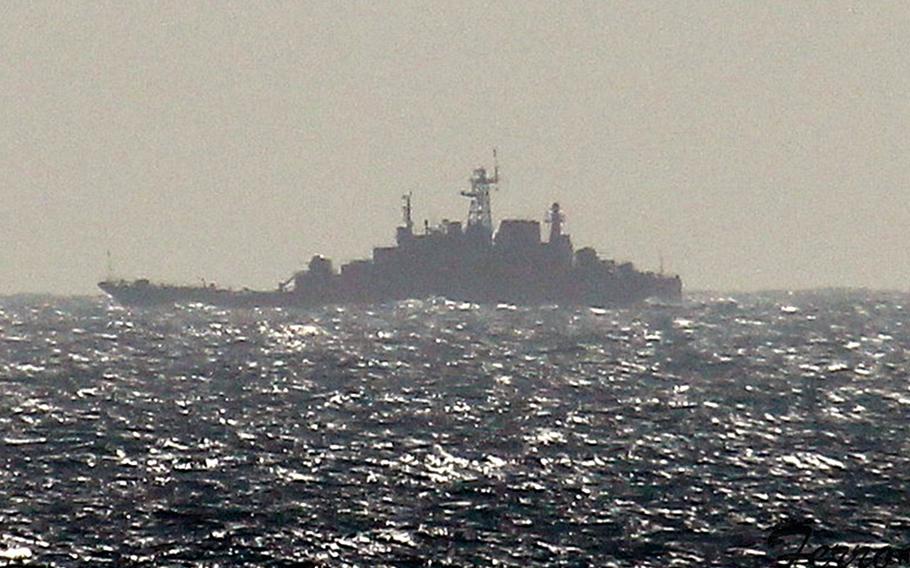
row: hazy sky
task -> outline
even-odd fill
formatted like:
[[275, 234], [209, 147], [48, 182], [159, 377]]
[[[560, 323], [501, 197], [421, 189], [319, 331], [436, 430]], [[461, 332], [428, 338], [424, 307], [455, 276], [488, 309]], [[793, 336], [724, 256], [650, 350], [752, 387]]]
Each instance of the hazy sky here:
[[910, 287], [910, 2], [450, 2], [189, 2], [105, 3], [23, 1], [0, 4], [0, 292], [94, 293], [110, 249], [117, 276], [270, 288], [318, 251], [340, 261], [369, 256], [373, 245], [392, 244], [402, 193], [413, 190], [417, 220], [464, 219], [468, 201], [458, 196], [474, 166], [491, 162], [490, 149], [498, 146], [504, 181], [494, 199], [494, 216], [542, 217], [549, 202], [561, 201], [575, 245], [593, 245], [604, 255], [654, 269], [662, 252], [667, 270], [680, 273], [687, 288], [720, 290], [827, 286]]

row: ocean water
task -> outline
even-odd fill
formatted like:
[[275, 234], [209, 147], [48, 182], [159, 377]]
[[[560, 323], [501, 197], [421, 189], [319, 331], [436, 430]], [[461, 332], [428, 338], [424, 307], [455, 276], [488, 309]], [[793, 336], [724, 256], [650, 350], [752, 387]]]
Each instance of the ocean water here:
[[102, 299], [6, 298], [0, 308], [0, 563], [48, 566], [768, 566], [781, 550], [765, 541], [772, 525], [797, 516], [815, 524], [814, 541], [897, 546], [910, 542], [910, 425], [909, 295], [857, 291], [689, 298], [684, 306], [608, 310], [477, 306], [438, 299], [367, 308], [328, 308], [305, 311], [225, 311], [196, 305], [164, 310], [127, 310]]

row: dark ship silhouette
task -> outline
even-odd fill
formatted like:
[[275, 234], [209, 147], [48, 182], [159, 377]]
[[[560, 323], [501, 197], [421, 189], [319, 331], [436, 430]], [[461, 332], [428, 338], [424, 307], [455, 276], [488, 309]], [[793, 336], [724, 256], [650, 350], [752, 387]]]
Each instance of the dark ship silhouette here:
[[600, 307], [630, 305], [650, 298], [674, 302], [682, 299], [682, 284], [679, 277], [639, 271], [632, 264], [600, 259], [594, 249], [587, 247], [574, 251], [569, 235], [563, 233], [564, 216], [558, 203], [552, 204], [545, 221], [549, 226], [549, 239], [542, 243], [539, 221], [503, 219], [494, 235], [490, 193], [500, 181], [498, 164], [491, 176], [484, 167], [475, 169], [470, 179], [470, 189], [460, 194], [471, 199], [467, 223], [444, 221], [439, 227], [431, 227], [425, 220], [422, 235], [413, 230], [411, 194], [403, 196], [403, 225], [397, 228], [396, 246], [373, 248], [373, 260], [357, 260], [344, 265], [336, 273], [329, 259], [314, 255], [306, 270], [298, 272], [273, 291], [229, 290], [212, 285], [188, 286], [154, 284], [146, 279], [131, 281], [107, 279], [98, 286], [121, 304], [131, 306], [167, 305], [178, 303], [200, 303], [226, 307], [299, 307], [348, 303], [379, 303], [436, 296], [476, 303], [587, 305]]

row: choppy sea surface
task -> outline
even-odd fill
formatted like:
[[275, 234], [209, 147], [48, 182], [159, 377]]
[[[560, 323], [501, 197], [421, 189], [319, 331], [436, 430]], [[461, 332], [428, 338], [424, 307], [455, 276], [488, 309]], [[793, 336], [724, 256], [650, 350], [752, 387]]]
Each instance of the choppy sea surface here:
[[307, 311], [227, 311], [201, 306], [129, 311], [104, 299], [9, 298], [0, 300], [0, 563], [52, 566], [766, 566], [779, 552], [765, 541], [772, 524], [795, 515], [815, 522], [817, 541], [903, 545], [910, 542], [910, 312], [910, 294], [860, 291], [689, 297], [684, 305], [612, 310], [478, 306], [437, 299], [374, 307], [326, 308]]

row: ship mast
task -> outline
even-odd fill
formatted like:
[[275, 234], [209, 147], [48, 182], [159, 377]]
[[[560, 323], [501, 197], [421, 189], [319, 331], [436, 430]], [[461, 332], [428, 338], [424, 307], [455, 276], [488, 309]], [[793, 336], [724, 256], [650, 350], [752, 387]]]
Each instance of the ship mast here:
[[550, 225], [549, 243], [556, 243], [556, 242], [562, 234], [562, 227], [565, 220], [565, 215], [561, 212], [559, 203], [553, 203], [544, 221]]
[[403, 225], [396, 228], [396, 241], [399, 246], [401, 246], [413, 239], [412, 198], [412, 193], [410, 192], [401, 196], [403, 202], [402, 209]]
[[491, 189], [496, 189], [499, 181], [499, 172], [496, 149], [493, 153], [494, 161], [494, 171], [491, 177], [483, 166], [474, 170], [473, 174], [469, 180], [471, 187], [471, 191], [461, 191], [461, 195], [471, 199], [467, 224], [469, 229], [477, 227], [483, 228], [488, 235], [492, 235], [493, 227], [490, 193]]
[[413, 232], [412, 207], [412, 191], [402, 196], [403, 203], [402, 210], [404, 226], [409, 234]]

